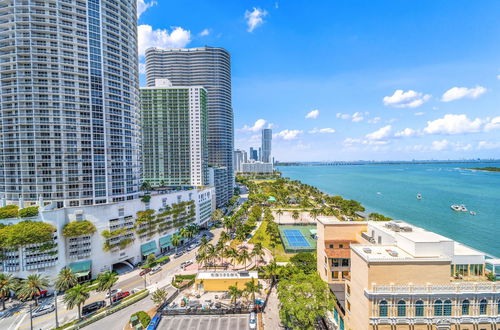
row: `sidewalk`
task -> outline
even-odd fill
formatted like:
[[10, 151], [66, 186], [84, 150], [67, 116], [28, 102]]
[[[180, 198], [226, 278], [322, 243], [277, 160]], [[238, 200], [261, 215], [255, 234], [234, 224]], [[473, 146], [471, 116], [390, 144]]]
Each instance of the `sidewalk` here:
[[281, 324], [280, 320], [279, 311], [279, 301], [277, 295], [276, 286], [274, 286], [269, 297], [265, 311], [262, 313], [263, 317], [264, 329], [267, 330], [284, 329], [279, 325]]

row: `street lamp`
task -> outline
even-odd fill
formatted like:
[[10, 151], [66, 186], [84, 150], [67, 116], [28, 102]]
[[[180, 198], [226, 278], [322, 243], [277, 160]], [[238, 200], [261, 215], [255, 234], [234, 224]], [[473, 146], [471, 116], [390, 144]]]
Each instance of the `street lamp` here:
[[33, 330], [33, 324], [32, 309], [33, 305], [30, 303], [29, 307], [30, 307], [29, 311], [30, 315], [30, 329]]
[[57, 300], [58, 291], [56, 290], [54, 291], [54, 295], [55, 299], [54, 297], [55, 310], [55, 314], [56, 328], [60, 327], [59, 326], [58, 317]]
[[144, 280], [144, 289], [146, 289], [147, 285], [147, 283], [146, 278], [147, 274], [144, 274], [143, 278]]

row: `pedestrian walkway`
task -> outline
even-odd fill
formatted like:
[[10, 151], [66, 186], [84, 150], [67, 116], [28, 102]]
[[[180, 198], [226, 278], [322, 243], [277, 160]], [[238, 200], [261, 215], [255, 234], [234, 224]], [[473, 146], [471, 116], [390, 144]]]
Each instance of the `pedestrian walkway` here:
[[263, 314], [264, 330], [272, 330], [285, 329], [281, 325], [279, 313], [279, 302], [276, 289], [276, 286], [274, 286], [268, 299], [266, 307]]

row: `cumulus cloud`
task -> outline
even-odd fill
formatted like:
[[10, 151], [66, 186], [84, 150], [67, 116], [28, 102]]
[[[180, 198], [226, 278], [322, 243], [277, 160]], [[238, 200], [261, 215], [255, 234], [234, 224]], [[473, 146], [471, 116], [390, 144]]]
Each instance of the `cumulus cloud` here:
[[252, 32], [258, 27], [264, 23], [264, 17], [268, 15], [267, 11], [254, 7], [252, 11], [248, 11], [248, 9], [245, 13], [245, 17], [248, 28], [247, 29], [248, 32]]
[[484, 130], [487, 132], [492, 131], [490, 130], [500, 129], [500, 116], [498, 116], [493, 118], [488, 120], [488, 121], [485, 125]]
[[284, 140], [291, 140], [296, 139], [299, 135], [303, 133], [303, 131], [301, 130], [290, 130], [286, 129], [279, 132], [280, 133], [273, 134], [273, 137], [276, 138], [280, 138]]
[[151, 47], [155, 47], [167, 49], [170, 48], [182, 48], [186, 46], [191, 40], [191, 32], [180, 27], [174, 27], [170, 34], [167, 29], [154, 29], [149, 25], [144, 24], [138, 26], [138, 39], [139, 55], [145, 55], [145, 50]]
[[498, 76], [497, 74], [497, 79], [499, 79], [500, 81], [500, 73]]
[[145, 63], [139, 63], [139, 73], [141, 74], [145, 74], [146, 72], [146, 67]]
[[385, 145], [389, 143], [389, 141], [385, 140], [373, 140], [361, 139], [351, 138], [347, 138], [342, 142], [347, 146], [351, 146], [356, 144], [371, 145]]
[[363, 115], [359, 112], [355, 112], [352, 116], [352, 122], [359, 122], [363, 120], [364, 119]]
[[351, 118], [351, 115], [349, 114], [338, 113], [337, 112], [336, 117], [341, 119], [346, 120]]
[[450, 144], [450, 143], [448, 140], [444, 139], [443, 140], [435, 141], [432, 142], [432, 149], [437, 151], [441, 151], [448, 148]]
[[391, 125], [387, 125], [373, 132], [366, 135], [366, 138], [369, 140], [382, 140], [390, 136], [392, 129]]
[[318, 118], [318, 117], [320, 113], [320, 111], [316, 109], [317, 110], [313, 110], [306, 114], [305, 118], [308, 119], [314, 119]]
[[394, 136], [397, 137], [409, 137], [413, 136], [417, 134], [417, 131], [411, 128], [406, 128], [402, 130], [395, 133]]
[[369, 120], [367, 121], [372, 124], [376, 124], [376, 123], [380, 122], [381, 118], [382, 117], [375, 117]]
[[425, 114], [424, 112], [415, 112], [414, 115], [417, 116], [421, 116]]
[[203, 37], [204, 36], [208, 36], [210, 34], [210, 30], [206, 28], [207, 29], [202, 30], [199, 34], [199, 36]]
[[148, 9], [156, 5], [158, 3], [155, 1], [146, 2], [145, 0], [137, 0], [137, 18], [141, 18], [139, 17]]
[[454, 149], [456, 151], [467, 151], [472, 149], [472, 144], [466, 144], [459, 142], [451, 142], [445, 139], [441, 140], [433, 141], [431, 146], [431, 150], [438, 151], [442, 151], [450, 149]]
[[454, 87], [446, 91], [442, 96], [441, 101], [448, 102], [464, 98], [476, 99], [483, 94], [486, 93], [487, 89], [479, 85], [473, 88], [459, 87]]
[[430, 99], [431, 95], [427, 94], [423, 94], [423, 93], [412, 90], [404, 91], [399, 89], [394, 92], [393, 95], [384, 97], [383, 100], [384, 105], [399, 108], [415, 108], [420, 106]]
[[264, 128], [267, 122], [266, 120], [262, 119], [257, 119], [253, 126], [244, 125], [244, 127], [240, 130], [250, 132], [255, 132], [259, 131]]
[[477, 145], [477, 149], [479, 150], [484, 149], [495, 149], [500, 148], [500, 142], [483, 141], [479, 141]]
[[323, 128], [317, 129], [319, 128], [315, 128], [311, 130], [307, 133], [314, 134], [320, 134], [335, 133], [335, 129], [331, 128]]
[[[351, 115], [352, 114], [337, 113], [336, 116], [337, 118], [345, 120], [350, 120], [353, 122], [359, 122], [364, 120], [364, 116], [370, 114], [367, 112], [364, 113], [360, 112], [356, 112]], [[375, 117], [377, 118], [381, 119], [379, 117]]]
[[424, 132], [428, 134], [449, 134], [451, 135], [456, 134], [471, 133], [479, 131], [483, 122], [481, 119], [477, 118], [473, 120], [469, 119], [465, 114], [456, 115], [458, 114], [447, 114], [443, 117], [432, 121], [428, 121], [427, 125], [424, 129]]

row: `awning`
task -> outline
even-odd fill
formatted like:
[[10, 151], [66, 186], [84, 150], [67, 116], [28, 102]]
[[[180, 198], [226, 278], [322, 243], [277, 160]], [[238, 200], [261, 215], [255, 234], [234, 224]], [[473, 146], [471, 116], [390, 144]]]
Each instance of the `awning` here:
[[161, 248], [166, 248], [170, 246], [172, 246], [172, 235], [166, 235], [168, 236], [161, 237], [159, 240], [159, 244]]
[[317, 230], [315, 229], [310, 229], [309, 231], [311, 235], [316, 235], [317, 234]]
[[69, 267], [73, 273], [74, 273], [77, 278], [80, 277], [88, 276], [89, 275], [91, 271], [91, 267], [92, 263], [91, 260], [86, 260], [84, 261], [76, 262], [69, 264]]
[[144, 256], [157, 252], [157, 249], [155, 241], [152, 241], [145, 244], [141, 245], [141, 254]]

